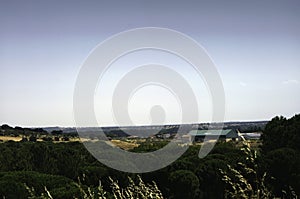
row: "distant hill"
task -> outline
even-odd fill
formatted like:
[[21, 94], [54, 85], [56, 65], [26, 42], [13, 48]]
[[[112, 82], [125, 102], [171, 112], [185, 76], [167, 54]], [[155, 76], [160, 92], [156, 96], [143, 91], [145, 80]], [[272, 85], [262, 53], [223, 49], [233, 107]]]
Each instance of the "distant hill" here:
[[[153, 125], [135, 126], [113, 127], [89, 127], [79, 128], [80, 132], [87, 133], [91, 135], [96, 135], [101, 130], [109, 137], [126, 137], [131, 135], [135, 135], [141, 137], [146, 137], [153, 132], [159, 132], [159, 134], [176, 134], [178, 129], [180, 125], [176, 124], [169, 125]], [[51, 135], [49, 134], [58, 135], [56, 134], [73, 135], [71, 136], [77, 135], [77, 129], [74, 127], [54, 127], [32, 128], [12, 127], [4, 123], [0, 128], [0, 135], [12, 136], [25, 135]], [[238, 129], [244, 133], [259, 132], [263, 131], [268, 121], [248, 121], [246, 122], [227, 122], [223, 124], [223, 129]], [[211, 124], [207, 123], [193, 123], [195, 124], [190, 124], [192, 129], [207, 129], [209, 125], [213, 128], [218, 128], [220, 125], [220, 123], [213, 123]]]

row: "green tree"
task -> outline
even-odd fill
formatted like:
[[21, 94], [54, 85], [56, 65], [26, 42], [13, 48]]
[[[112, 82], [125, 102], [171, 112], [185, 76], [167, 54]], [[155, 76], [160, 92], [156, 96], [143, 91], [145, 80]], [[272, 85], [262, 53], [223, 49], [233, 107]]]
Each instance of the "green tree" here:
[[192, 172], [188, 170], [179, 170], [172, 172], [169, 177], [171, 193], [175, 194], [171, 197], [175, 199], [179, 199], [186, 198], [186, 199], [191, 198], [189, 199], [195, 198], [199, 198], [200, 196], [200, 188], [199, 190], [200, 185], [199, 180], [196, 175]]
[[287, 119], [281, 116], [279, 118], [278, 116], [272, 119], [266, 126], [261, 138], [263, 143], [262, 148], [264, 153], [271, 151], [275, 149], [286, 147], [292, 148], [297, 150], [300, 151], [300, 114], [299, 114], [287, 120]]

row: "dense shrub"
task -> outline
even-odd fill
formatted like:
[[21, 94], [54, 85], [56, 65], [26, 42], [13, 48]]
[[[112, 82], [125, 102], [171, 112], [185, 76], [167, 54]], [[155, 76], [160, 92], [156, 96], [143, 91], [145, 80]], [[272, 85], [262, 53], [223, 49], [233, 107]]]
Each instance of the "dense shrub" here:
[[58, 176], [38, 173], [39, 172], [19, 171], [14, 172], [0, 172], [0, 193], [1, 197], [17, 199], [18, 198], [25, 198], [29, 197], [29, 193], [25, 186], [34, 188], [34, 189], [37, 194], [42, 194], [45, 190], [45, 186], [52, 193], [53, 198], [72, 198], [75, 196], [80, 196], [80, 192], [75, 185], [72, 180], [62, 176]]

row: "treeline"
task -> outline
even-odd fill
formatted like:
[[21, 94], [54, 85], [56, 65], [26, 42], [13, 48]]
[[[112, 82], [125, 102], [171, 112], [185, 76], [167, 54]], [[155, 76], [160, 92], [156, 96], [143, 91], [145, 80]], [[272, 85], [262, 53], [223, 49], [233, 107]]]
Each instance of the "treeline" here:
[[42, 128], [24, 128], [16, 126], [17, 127], [12, 127], [6, 124], [2, 124], [4, 125], [0, 126], [0, 135], [5, 136], [10, 136], [29, 135], [45, 135], [50, 134], [47, 131]]
[[78, 133], [74, 131], [75, 132], [72, 132], [64, 133], [63, 130], [53, 130], [49, 132], [42, 128], [24, 128], [16, 126], [17, 127], [12, 127], [6, 124], [0, 126], [0, 141], [4, 140], [1, 140], [1, 136], [18, 137], [22, 137], [22, 138], [21, 142], [25, 142], [29, 141], [32, 142], [36, 142], [38, 138], [44, 141], [69, 141], [71, 137], [72, 138], [78, 138]]

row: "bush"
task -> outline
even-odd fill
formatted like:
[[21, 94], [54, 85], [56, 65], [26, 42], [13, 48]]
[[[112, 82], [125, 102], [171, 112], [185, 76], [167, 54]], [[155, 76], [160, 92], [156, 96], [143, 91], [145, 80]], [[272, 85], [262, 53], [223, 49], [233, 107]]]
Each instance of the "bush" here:
[[73, 198], [73, 196], [80, 196], [80, 192], [72, 180], [61, 176], [50, 175], [46, 174], [42, 174], [37, 172], [23, 171], [18, 171], [16, 172], [4, 172], [0, 173], [0, 193], [1, 197], [12, 198], [26, 198], [30, 196], [25, 186], [34, 188], [34, 191], [39, 195], [43, 193], [46, 187], [52, 194], [53, 198]]

